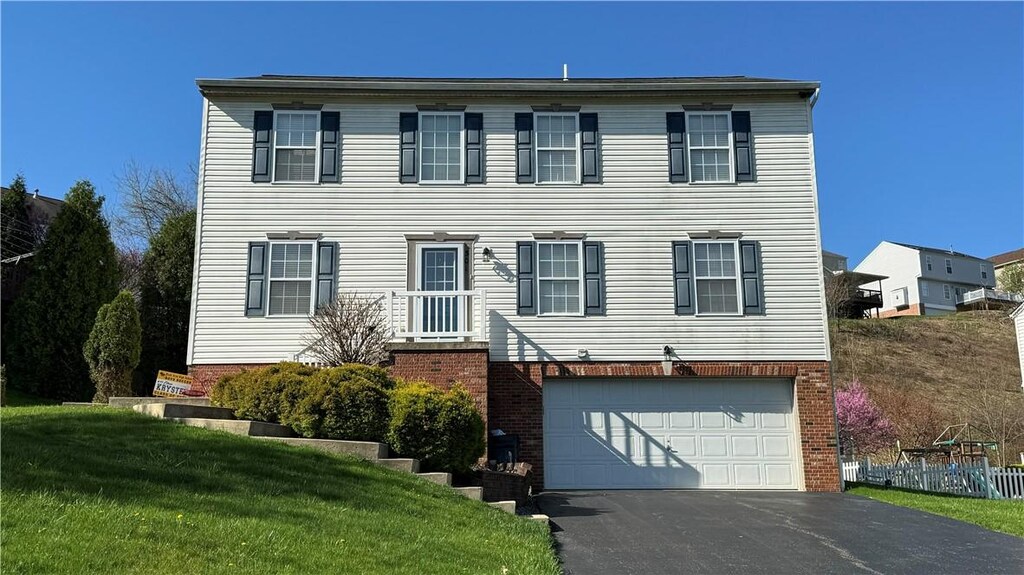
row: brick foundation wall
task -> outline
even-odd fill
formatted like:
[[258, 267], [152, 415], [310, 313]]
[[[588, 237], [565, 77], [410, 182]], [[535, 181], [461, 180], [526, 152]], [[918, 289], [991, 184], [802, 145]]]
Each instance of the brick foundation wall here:
[[[840, 486], [835, 434], [834, 403], [828, 362], [674, 362], [673, 376], [716, 377], [782, 377], [795, 379], [797, 411], [806, 489], [810, 491], [838, 491]], [[535, 473], [535, 491], [543, 486], [543, 405], [542, 388], [545, 377], [602, 376], [665, 377], [661, 362], [583, 363], [494, 362], [490, 364], [488, 398], [489, 429], [499, 428], [508, 433], [518, 434], [520, 438], [520, 459], [531, 464]]]
[[188, 372], [193, 378], [193, 392], [197, 392], [200, 395], [207, 395], [213, 384], [222, 376], [237, 373], [243, 370], [264, 367], [270, 364], [214, 364], [208, 365], [189, 365]]
[[488, 420], [488, 363], [489, 357], [487, 349], [396, 349], [391, 351], [389, 371], [392, 376], [410, 380], [422, 380], [446, 390], [456, 383], [461, 383], [470, 393], [486, 424]]
[[903, 316], [917, 316], [925, 314], [924, 305], [922, 304], [913, 304], [906, 309], [900, 310], [893, 309], [883, 310], [879, 312], [879, 317], [884, 318]]

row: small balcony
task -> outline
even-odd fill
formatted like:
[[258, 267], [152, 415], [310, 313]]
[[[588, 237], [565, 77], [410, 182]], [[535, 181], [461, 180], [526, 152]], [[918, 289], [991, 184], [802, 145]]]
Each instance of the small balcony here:
[[433, 341], [448, 342], [471, 341], [482, 342], [487, 341], [487, 317], [486, 290], [467, 290], [463, 291], [390, 291], [385, 301], [394, 341]]
[[882, 293], [880, 290], [876, 290], [861, 288], [852, 289], [849, 298], [850, 302], [855, 305], [868, 308], [879, 307], [883, 306]]
[[1024, 302], [1024, 294], [1015, 293], [989, 288], [981, 288], [970, 291], [964, 292], [956, 297], [956, 303], [958, 307], [983, 307], [989, 304], [993, 304], [997, 306], [1014, 306]]

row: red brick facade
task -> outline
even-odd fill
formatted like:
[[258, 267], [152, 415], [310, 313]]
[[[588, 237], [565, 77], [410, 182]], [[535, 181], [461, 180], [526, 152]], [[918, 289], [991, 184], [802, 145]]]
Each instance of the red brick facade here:
[[[409, 347], [392, 351], [390, 371], [397, 378], [424, 380], [445, 389], [459, 381], [473, 395], [489, 429], [500, 429], [520, 436], [520, 459], [533, 465], [536, 491], [543, 485], [543, 401], [542, 388], [545, 377], [665, 377], [661, 362], [627, 362], [607, 363], [585, 362], [552, 363], [532, 362], [489, 362], [487, 349], [438, 349]], [[833, 392], [828, 362], [674, 362], [673, 377], [781, 377], [795, 379], [796, 409], [799, 425], [805, 488], [809, 491], [839, 491], [840, 484], [836, 446]], [[197, 389], [207, 390], [222, 375], [259, 365], [200, 365], [189, 367]]]
[[188, 371], [193, 378], [193, 383], [192, 390], [200, 395], [207, 395], [213, 384], [222, 376], [236, 373], [245, 369], [251, 369], [265, 366], [269, 364], [217, 364], [205, 365], [195, 365], [189, 366]]
[[[797, 405], [806, 490], [811, 491], [838, 491], [840, 486], [836, 445], [833, 395], [828, 362], [674, 362], [673, 376], [726, 377], [782, 377], [795, 379]], [[490, 364], [488, 393], [489, 429], [499, 428], [508, 433], [518, 434], [520, 438], [520, 458], [534, 466], [535, 484], [543, 485], [543, 410], [542, 385], [545, 377], [606, 376], [665, 377], [661, 362], [596, 363], [582, 362], [561, 363], [495, 362]]]
[[879, 317], [884, 318], [903, 316], [917, 316], [925, 314], [924, 305], [922, 304], [913, 304], [902, 310], [890, 309], [879, 311]]

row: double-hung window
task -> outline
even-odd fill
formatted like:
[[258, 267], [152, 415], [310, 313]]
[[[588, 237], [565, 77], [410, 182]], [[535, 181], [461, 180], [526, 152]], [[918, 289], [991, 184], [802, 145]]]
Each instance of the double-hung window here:
[[709, 314], [731, 315], [740, 313], [740, 281], [737, 242], [712, 241], [714, 242], [693, 242], [696, 295], [696, 311], [698, 315]]
[[420, 113], [421, 165], [420, 182], [431, 183], [460, 183], [464, 182], [463, 157], [463, 115], [459, 113]]
[[578, 122], [578, 114], [537, 113], [535, 117], [537, 148], [537, 183], [578, 183], [580, 180]]
[[688, 156], [690, 167], [691, 181], [697, 183], [732, 182], [734, 177], [732, 166], [731, 116], [730, 112], [686, 112], [686, 127]]
[[949, 258], [945, 258], [945, 264], [946, 274], [952, 274], [953, 272], [952, 260]]
[[539, 242], [537, 246], [537, 268], [539, 315], [582, 315], [582, 289], [583, 277], [581, 261], [581, 244], [577, 242]]
[[274, 147], [274, 164], [273, 181], [278, 182], [317, 182], [317, 156], [319, 112], [275, 112]]
[[932, 262], [932, 256], [926, 254], [925, 259], [926, 267], [927, 271], [932, 271], [933, 267]]
[[949, 285], [944, 283], [943, 288], [943, 293], [944, 299], [948, 300], [951, 299], [951, 290]]
[[979, 264], [981, 277], [983, 280], [988, 278], [988, 274], [986, 266], [986, 264], [982, 263], [983, 264]]
[[306, 315], [312, 312], [313, 298], [315, 247], [314, 242], [275, 242], [270, 244], [269, 295], [268, 315]]

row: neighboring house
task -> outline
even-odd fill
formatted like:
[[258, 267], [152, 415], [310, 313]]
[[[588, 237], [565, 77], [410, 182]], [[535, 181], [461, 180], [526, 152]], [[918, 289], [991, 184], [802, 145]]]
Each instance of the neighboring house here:
[[741, 77], [633, 79], [422, 79], [265, 76], [249, 78], [197, 80], [204, 99], [194, 288], [187, 361], [199, 387], [246, 366], [306, 358], [303, 341], [314, 306], [346, 291], [380, 298], [394, 336], [389, 369], [397, 376], [467, 386], [491, 429], [519, 436], [519, 459], [533, 464], [537, 482], [549, 488], [839, 489], [829, 344], [824, 309], [811, 113], [818, 83]]
[[1014, 322], [1018, 353], [1022, 376], [1022, 387], [1024, 387], [1024, 303], [1011, 313], [1011, 317]]
[[[883, 241], [855, 268], [856, 272], [888, 276], [881, 283], [883, 302], [880, 317], [907, 315], [941, 315], [976, 306], [1014, 302], [1015, 296], [994, 290], [995, 278], [992, 263], [987, 260], [955, 251], [887, 241]], [[874, 286], [873, 282], [863, 286]]]
[[1002, 273], [1008, 267], [1014, 265], [1024, 265], [1024, 248], [1022, 248], [993, 256], [988, 259], [993, 265], [995, 271], [996, 283], [996, 287], [1000, 289], [1005, 289], [1002, 280]]
[[[12, 303], [21, 292], [26, 281], [31, 272], [31, 264], [34, 253], [33, 245], [37, 245], [45, 236], [51, 222], [64, 205], [63, 200], [41, 196], [37, 190], [31, 194], [26, 194], [26, 205], [29, 225], [28, 229], [16, 231], [20, 246], [24, 245], [21, 253], [3, 254], [3, 261], [2, 285], [0, 285], [0, 298], [2, 305], [0, 312], [6, 317]], [[0, 193], [8, 193], [8, 187], [0, 188]]]
[[[854, 319], [866, 318], [877, 314], [883, 303], [879, 284], [886, 277], [847, 270], [848, 257], [822, 249], [823, 267], [826, 290], [826, 298], [829, 302], [830, 313], [839, 318]], [[870, 283], [878, 283], [878, 289], [863, 287]]]

